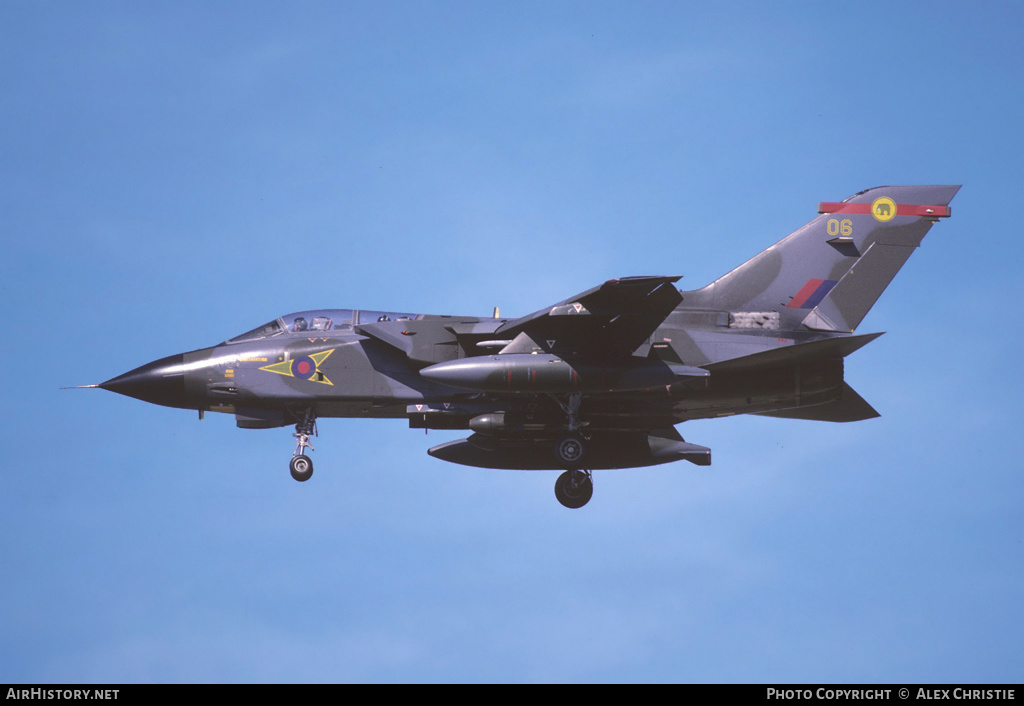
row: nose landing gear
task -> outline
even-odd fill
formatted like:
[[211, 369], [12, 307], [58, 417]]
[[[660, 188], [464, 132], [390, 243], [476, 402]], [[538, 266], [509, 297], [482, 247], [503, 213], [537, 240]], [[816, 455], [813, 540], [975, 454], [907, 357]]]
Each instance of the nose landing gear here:
[[290, 464], [290, 471], [293, 478], [297, 481], [304, 482], [312, 476], [313, 470], [313, 462], [305, 453], [305, 448], [315, 450], [309, 441], [310, 437], [317, 435], [316, 426], [316, 418], [311, 409], [306, 411], [302, 419], [296, 424], [294, 436], [297, 441]]
[[290, 463], [290, 471], [293, 478], [297, 481], [303, 482], [307, 480], [312, 476], [313, 470], [313, 462], [307, 455], [294, 455]]

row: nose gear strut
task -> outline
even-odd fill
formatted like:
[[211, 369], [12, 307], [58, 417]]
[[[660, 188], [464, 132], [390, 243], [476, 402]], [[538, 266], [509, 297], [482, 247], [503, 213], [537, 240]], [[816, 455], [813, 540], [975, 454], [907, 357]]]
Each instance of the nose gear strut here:
[[309, 440], [311, 436], [317, 436], [316, 419], [312, 409], [306, 409], [303, 417], [295, 426], [296, 431], [293, 435], [297, 440], [295, 449], [290, 465], [290, 471], [294, 480], [302, 482], [307, 480], [313, 475], [313, 462], [305, 453], [305, 448], [314, 449]]

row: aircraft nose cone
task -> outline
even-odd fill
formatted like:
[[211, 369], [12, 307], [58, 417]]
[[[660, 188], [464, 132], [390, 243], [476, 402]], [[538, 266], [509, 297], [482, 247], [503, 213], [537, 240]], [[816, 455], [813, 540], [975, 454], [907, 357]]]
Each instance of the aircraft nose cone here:
[[186, 398], [183, 353], [166, 357], [147, 364], [100, 384], [100, 388], [155, 404], [176, 407], [190, 407]]

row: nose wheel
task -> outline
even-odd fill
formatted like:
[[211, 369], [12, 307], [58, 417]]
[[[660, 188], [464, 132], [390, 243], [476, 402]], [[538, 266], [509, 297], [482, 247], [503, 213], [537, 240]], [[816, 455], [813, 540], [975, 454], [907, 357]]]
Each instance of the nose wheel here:
[[591, 498], [593, 493], [593, 485], [591, 472], [583, 470], [568, 470], [561, 474], [555, 482], [555, 494], [558, 501], [564, 506], [571, 509], [577, 509], [584, 506]]
[[296, 446], [290, 464], [290, 473], [296, 481], [303, 482], [309, 479], [313, 473], [313, 461], [305, 454], [305, 449], [315, 450], [309, 440], [311, 436], [317, 436], [316, 419], [311, 410], [307, 410], [302, 419], [296, 424], [294, 436], [296, 440]]
[[297, 481], [303, 482], [307, 480], [312, 476], [313, 470], [313, 462], [307, 455], [295, 455], [290, 462], [290, 471], [293, 478]]

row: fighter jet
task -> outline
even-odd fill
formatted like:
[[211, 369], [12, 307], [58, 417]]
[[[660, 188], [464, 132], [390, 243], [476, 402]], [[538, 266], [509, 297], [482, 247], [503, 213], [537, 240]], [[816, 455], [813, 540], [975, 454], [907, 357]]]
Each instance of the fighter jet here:
[[427, 449], [432, 458], [486, 469], [561, 470], [554, 488], [559, 503], [570, 508], [583, 507], [593, 494], [592, 471], [655, 465], [683, 460], [709, 466], [711, 449], [684, 440], [674, 426], [688, 420], [746, 414], [847, 423], [879, 416], [844, 380], [844, 358], [882, 334], [853, 332], [936, 221], [950, 215], [949, 204], [960, 186], [899, 186], [868, 189], [839, 202], [818, 203], [817, 218], [700, 290], [677, 290], [678, 276], [637, 276], [611, 280], [520, 318], [431, 315], [346, 309], [309, 310], [285, 315], [214, 346], [162, 358], [95, 386], [159, 405], [234, 415], [238, 428], [263, 429], [294, 425], [295, 446], [289, 469], [295, 481], [308, 481], [312, 474], [311, 443], [319, 417], [404, 418], [415, 429], [470, 430], [469, 437]]

